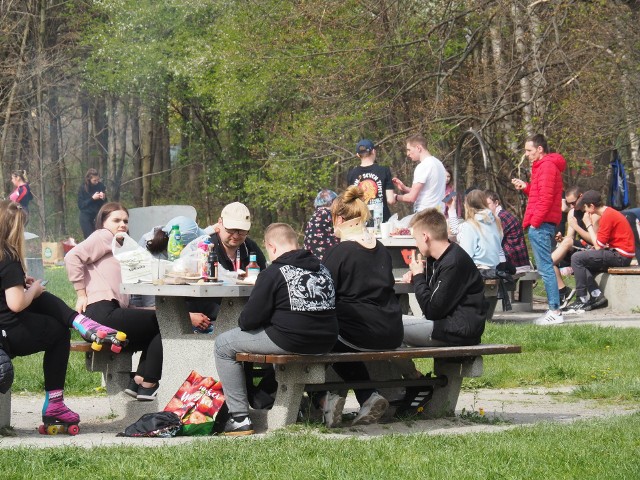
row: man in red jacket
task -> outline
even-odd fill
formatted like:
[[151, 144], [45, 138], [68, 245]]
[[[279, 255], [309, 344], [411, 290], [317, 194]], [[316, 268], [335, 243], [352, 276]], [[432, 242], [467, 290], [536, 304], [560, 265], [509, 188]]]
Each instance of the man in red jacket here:
[[558, 285], [553, 266], [552, 254], [556, 226], [560, 223], [562, 214], [561, 208], [563, 184], [562, 173], [566, 167], [566, 160], [558, 153], [549, 153], [545, 137], [540, 133], [527, 138], [525, 142], [525, 153], [532, 166], [531, 179], [530, 183], [514, 178], [511, 182], [517, 190], [522, 190], [529, 198], [523, 221], [523, 228], [529, 227], [528, 233], [536, 264], [544, 283], [549, 305], [549, 310], [534, 322], [539, 325], [563, 324], [563, 317], [560, 308]]

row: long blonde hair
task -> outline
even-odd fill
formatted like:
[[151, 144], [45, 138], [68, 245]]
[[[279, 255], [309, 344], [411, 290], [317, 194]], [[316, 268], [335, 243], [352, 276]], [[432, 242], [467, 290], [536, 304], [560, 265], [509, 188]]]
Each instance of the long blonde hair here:
[[[479, 223], [475, 217], [478, 213], [489, 215], [484, 210], [489, 210], [485, 192], [476, 188], [467, 194], [465, 200], [465, 220], [471, 223], [482, 235], [482, 232]], [[502, 229], [501, 222], [498, 216], [494, 214], [494, 218], [500, 235], [502, 235]]]
[[364, 200], [364, 191], [357, 186], [351, 186], [334, 200], [331, 209], [332, 218], [335, 220], [338, 216], [342, 217], [344, 221], [350, 220], [356, 218], [360, 218], [364, 224], [369, 219], [370, 213], [368, 208]]
[[2, 200], [0, 203], [0, 261], [4, 260], [8, 257], [13, 260], [20, 261], [24, 270], [26, 271], [24, 260], [25, 256], [24, 227], [26, 220], [26, 213], [20, 204], [9, 200]]

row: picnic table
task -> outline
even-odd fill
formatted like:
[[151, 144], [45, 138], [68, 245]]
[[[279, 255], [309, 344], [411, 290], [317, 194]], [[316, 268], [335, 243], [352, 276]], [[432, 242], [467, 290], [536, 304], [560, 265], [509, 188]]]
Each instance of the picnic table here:
[[[218, 378], [214, 360], [214, 341], [216, 336], [236, 326], [239, 316], [254, 286], [226, 283], [219, 285], [208, 284], [188, 285], [155, 285], [144, 283], [121, 285], [121, 292], [127, 294], [156, 295], [156, 312], [163, 344], [163, 374], [158, 392], [158, 406], [163, 409], [192, 369], [203, 375]], [[221, 298], [221, 306], [215, 323], [214, 334], [194, 334], [185, 299], [194, 297], [199, 298]]]

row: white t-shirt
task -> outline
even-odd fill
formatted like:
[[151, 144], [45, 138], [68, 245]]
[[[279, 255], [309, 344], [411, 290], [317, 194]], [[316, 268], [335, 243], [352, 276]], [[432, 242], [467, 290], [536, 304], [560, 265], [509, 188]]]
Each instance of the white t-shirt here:
[[418, 212], [428, 208], [439, 208], [441, 212], [444, 211], [444, 205], [442, 201], [445, 197], [446, 181], [446, 171], [441, 161], [433, 156], [428, 156], [419, 162], [414, 171], [413, 184], [422, 183], [423, 185], [414, 204], [413, 212]]

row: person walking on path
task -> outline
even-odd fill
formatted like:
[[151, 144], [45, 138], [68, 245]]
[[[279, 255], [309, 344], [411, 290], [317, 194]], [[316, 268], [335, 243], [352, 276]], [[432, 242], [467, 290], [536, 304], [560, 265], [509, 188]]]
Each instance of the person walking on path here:
[[531, 181], [528, 183], [520, 179], [513, 178], [512, 183], [517, 190], [521, 190], [529, 199], [523, 221], [523, 228], [528, 228], [529, 239], [533, 252], [538, 271], [543, 279], [550, 309], [534, 323], [540, 325], [562, 324], [564, 320], [560, 307], [560, 299], [557, 280], [553, 266], [552, 252], [556, 227], [561, 222], [562, 214], [561, 210], [563, 183], [562, 175], [566, 167], [566, 160], [559, 153], [549, 153], [546, 138], [540, 133], [527, 138], [525, 142], [525, 154], [531, 164]]
[[400, 179], [393, 177], [393, 183], [401, 192], [394, 196], [395, 201], [400, 202], [413, 203], [413, 212], [416, 213], [427, 208], [436, 208], [443, 213], [446, 184], [446, 170], [441, 161], [435, 157], [428, 151], [426, 138], [421, 135], [413, 135], [406, 140], [406, 154], [413, 162], [417, 162], [411, 187], [406, 186]]
[[80, 225], [85, 239], [89, 237], [95, 230], [95, 220], [98, 212], [107, 200], [105, 192], [105, 185], [100, 181], [100, 177], [96, 169], [88, 169], [83, 183], [78, 190], [77, 203], [80, 212], [79, 217]]

